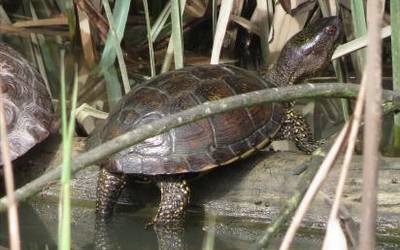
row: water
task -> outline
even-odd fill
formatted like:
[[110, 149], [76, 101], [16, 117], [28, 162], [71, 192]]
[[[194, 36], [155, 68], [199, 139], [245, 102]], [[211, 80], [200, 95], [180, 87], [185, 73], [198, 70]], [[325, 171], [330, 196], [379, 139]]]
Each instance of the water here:
[[[255, 240], [261, 236], [266, 225], [259, 222], [250, 222], [244, 219], [221, 217], [215, 217], [215, 230], [213, 230], [213, 221], [204, 217], [201, 212], [190, 210], [186, 218], [185, 231], [183, 238], [185, 249], [190, 250], [202, 249], [207, 239], [215, 242], [213, 249], [224, 250], [230, 250], [249, 249]], [[157, 235], [152, 229], [145, 229], [144, 226], [154, 213], [153, 209], [145, 208], [139, 209], [128, 207], [122, 207], [117, 210], [110, 228], [110, 235], [111, 243], [121, 249], [159, 249]], [[31, 250], [42, 249], [56, 249], [57, 237], [57, 209], [56, 204], [36, 202], [32, 205], [21, 205], [19, 211], [23, 249]], [[73, 249], [93, 249], [95, 233], [94, 228], [94, 210], [92, 206], [75, 206], [73, 210], [72, 227]], [[322, 242], [322, 230], [302, 230], [297, 236], [292, 249], [297, 250], [320, 249]], [[0, 214], [0, 249], [8, 245], [8, 237], [6, 221], [6, 214]], [[380, 242], [379, 249], [399, 249], [400, 244]], [[280, 240], [276, 240], [269, 249], [276, 249]]]

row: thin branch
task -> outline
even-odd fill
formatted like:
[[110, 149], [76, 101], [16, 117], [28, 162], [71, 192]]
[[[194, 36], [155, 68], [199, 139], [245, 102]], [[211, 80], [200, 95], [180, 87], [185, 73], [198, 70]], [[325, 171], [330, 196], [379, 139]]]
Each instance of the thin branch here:
[[366, 78], [368, 82], [366, 90], [365, 127], [363, 151], [364, 155], [363, 160], [363, 177], [362, 200], [361, 225], [360, 232], [360, 242], [359, 249], [366, 250], [370, 250], [375, 249], [375, 238], [377, 210], [376, 206], [378, 174], [379, 148], [381, 135], [382, 119], [381, 100], [382, 86], [381, 88], [382, 60], [381, 56], [382, 46], [382, 41], [380, 38], [380, 33], [382, 24], [383, 0], [367, 1], [368, 19], [368, 33], [369, 45], [367, 48], [367, 53]]
[[[95, 163], [114, 153], [118, 152], [123, 149], [140, 142], [148, 138], [167, 131], [172, 128], [178, 127], [214, 114], [225, 112], [240, 107], [247, 107], [261, 103], [289, 101], [302, 98], [332, 97], [345, 98], [354, 98], [358, 94], [359, 86], [355, 84], [320, 83], [316, 84], [306, 84], [279, 88], [266, 89], [223, 99], [218, 101], [207, 102], [203, 104], [169, 116], [128, 132], [102, 144], [74, 158], [72, 165], [72, 171], [75, 172], [85, 167]], [[56, 180], [60, 177], [60, 171], [62, 166], [61, 165], [50, 171], [15, 191], [17, 200], [23, 200], [35, 194], [49, 182]], [[389, 110], [400, 110], [400, 102], [395, 102], [391, 103], [392, 100], [400, 100], [400, 93], [392, 91], [386, 90], [383, 93], [383, 99], [388, 102], [385, 107]], [[7, 201], [5, 197], [0, 200], [0, 211], [6, 210]]]

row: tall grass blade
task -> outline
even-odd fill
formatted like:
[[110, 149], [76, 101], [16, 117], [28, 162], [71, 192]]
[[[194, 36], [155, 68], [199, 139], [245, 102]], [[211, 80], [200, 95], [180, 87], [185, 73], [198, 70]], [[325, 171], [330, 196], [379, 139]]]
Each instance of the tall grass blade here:
[[172, 0], [171, 3], [171, 14], [172, 32], [172, 36], [174, 52], [174, 58], [175, 68], [178, 69], [183, 67], [183, 45], [182, 28], [181, 7], [181, 0]]
[[170, 1], [165, 4], [164, 8], [159, 15], [154, 23], [151, 32], [152, 40], [153, 44], [162, 30], [166, 22], [170, 16], [171, 10], [171, 3]]
[[152, 36], [150, 19], [149, 14], [149, 10], [147, 0], [143, 0], [143, 5], [145, 14], [147, 33], [148, 44], [149, 50], [149, 55], [151, 72], [151, 76], [154, 77], [156, 74], [155, 64], [155, 60], [154, 53]]
[[[363, 36], [367, 34], [367, 28], [365, 16], [364, 0], [350, 0], [351, 11], [352, 17], [353, 26], [355, 38], [357, 38]], [[359, 74], [360, 76], [363, 71], [363, 70], [365, 63], [365, 50], [363, 50], [356, 53], [356, 67], [355, 67]]]
[[78, 92], [78, 66], [75, 64], [74, 80], [71, 101], [71, 108], [69, 122], [67, 116], [67, 107], [65, 79], [65, 62], [64, 64], [65, 51], [61, 50], [61, 67], [60, 71], [61, 91], [61, 108], [62, 130], [63, 154], [63, 167], [61, 177], [61, 185], [59, 207], [59, 226], [58, 231], [59, 235], [58, 240], [58, 249], [67, 250], [71, 249], [71, 212], [70, 189], [71, 172], [72, 152], [72, 142], [75, 126], [75, 114]]
[[[109, 23], [112, 22], [115, 29], [116, 36], [118, 43], [122, 40], [126, 25], [128, 15], [130, 7], [131, 0], [116, 0], [115, 2], [112, 19], [109, 19]], [[114, 62], [116, 58], [116, 48], [114, 48], [115, 45], [113, 41], [113, 37], [111, 29], [110, 29], [105, 46], [104, 50], [103, 50], [100, 64], [102, 68], [107, 68], [111, 66]], [[105, 11], [111, 14], [110, 6], [108, 1], [102, 0], [103, 6], [109, 7]]]
[[[34, 57], [39, 71], [44, 80], [47, 88], [51, 96], [52, 90], [56, 89], [54, 85], [58, 83], [59, 70], [57, 60], [58, 53], [58, 49], [53, 49], [51, 45], [47, 42], [45, 36], [38, 34], [31, 34], [32, 49], [34, 53]], [[38, 17], [36, 9], [43, 12], [48, 9], [43, 2], [35, 8], [32, 2], [30, 1], [23, 4], [26, 13], [31, 15], [33, 20], [38, 20]], [[50, 13], [46, 12], [43, 14], [47, 16]], [[49, 86], [52, 82], [54, 86]]]
[[269, 52], [268, 44], [269, 30], [268, 7], [267, 2], [264, 0], [257, 0], [257, 4], [256, 11], [257, 11], [261, 14], [260, 21], [260, 30], [261, 28], [260, 41], [261, 45], [262, 57], [263, 62], [266, 63], [267, 61], [268, 56]]
[[[393, 89], [400, 92], [400, 31], [399, 33], [400, 25], [400, 2], [395, 0], [391, 0], [390, 3], [391, 22], [392, 32], [391, 40], [392, 56], [392, 60], [393, 82]], [[400, 114], [395, 114], [394, 119], [394, 136], [393, 145], [395, 149], [400, 149]]]
[[218, 64], [219, 62], [220, 55], [226, 31], [230, 16], [233, 5], [233, 0], [224, 0], [226, 1], [222, 1], [218, 18], [216, 30], [214, 38], [210, 64]]
[[[114, 48], [114, 53], [110, 52], [109, 56], [115, 60], [115, 54], [116, 54], [118, 61], [121, 73], [122, 80], [125, 93], [129, 92], [130, 86], [126, 66], [123, 56], [122, 50], [120, 46], [120, 42], [122, 38], [126, 23], [127, 19], [127, 14], [129, 11], [130, 0], [124, 1], [120, 0], [116, 2], [115, 7], [116, 10], [120, 10], [117, 7], [123, 4], [117, 4], [120, 2], [128, 3], [125, 10], [121, 10], [118, 14], [122, 15], [122, 16], [126, 15], [125, 19], [120, 22], [115, 26], [110, 6], [108, 0], [101, 0], [109, 23], [109, 35], [106, 42], [106, 46], [103, 52], [104, 57], [107, 47], [112, 45]], [[122, 31], [122, 34], [119, 34], [118, 31]], [[103, 63], [103, 56], [101, 61]], [[121, 25], [123, 28], [121, 29]], [[115, 12], [114, 15], [115, 17]]]
[[104, 69], [103, 73], [106, 84], [106, 88], [108, 104], [109, 108], [112, 108], [119, 100], [122, 96], [121, 84], [119, 79], [117, 70], [116, 70], [115, 66], [111, 66], [111, 67]]
[[[166, 53], [161, 70], [161, 74], [162, 73], [169, 71], [172, 60], [173, 55], [174, 57], [174, 52], [173, 39], [171, 36], [168, 44]], [[184, 10], [184, 8], [186, 4], [186, 0], [181, 0], [181, 7], [182, 5], [181, 12], [181, 18], [182, 18]]]
[[217, 0], [212, 0], [211, 12], [212, 18], [212, 27], [213, 37], [215, 36], [217, 23], [217, 19], [218, 17], [217, 12], [218, 14], [217, 10], [218, 6], [217, 4]]
[[163, 63], [161, 70], [161, 73], [165, 73], [165, 72], [169, 71], [173, 56], [174, 52], [173, 42], [171, 37], [168, 44], [166, 52]]

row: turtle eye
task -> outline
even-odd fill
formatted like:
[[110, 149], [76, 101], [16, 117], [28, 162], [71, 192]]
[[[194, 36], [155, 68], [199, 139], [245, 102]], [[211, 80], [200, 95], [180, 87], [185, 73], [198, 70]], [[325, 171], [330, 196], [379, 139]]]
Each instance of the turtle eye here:
[[329, 35], [334, 35], [337, 31], [337, 27], [333, 25], [331, 25], [329, 26], [324, 29], [325, 33], [327, 33]]

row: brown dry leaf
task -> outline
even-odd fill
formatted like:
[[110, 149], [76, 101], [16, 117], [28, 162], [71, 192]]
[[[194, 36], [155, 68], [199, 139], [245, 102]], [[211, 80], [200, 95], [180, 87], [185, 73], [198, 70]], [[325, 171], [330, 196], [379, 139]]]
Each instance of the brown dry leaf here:
[[89, 22], [89, 18], [86, 13], [79, 9], [78, 8], [79, 28], [80, 30], [82, 47], [84, 58], [86, 62], [89, 67], [93, 67], [94, 66], [96, 62], [95, 49], [92, 40], [90, 23]]
[[188, 15], [196, 18], [200, 18], [203, 17], [206, 12], [206, 5], [200, 0], [188, 0], [186, 3], [185, 10]]
[[233, 15], [230, 16], [230, 17], [232, 21], [238, 24], [244, 28], [250, 33], [254, 33], [258, 35], [259, 36], [261, 35], [261, 31], [259, 27], [259, 26], [244, 18], [239, 16]]
[[106, 20], [91, 1], [87, 0], [76, 0], [75, 3], [78, 9], [86, 13], [89, 18], [90, 23], [95, 27], [96, 27], [99, 32], [100, 39], [104, 42], [105, 41], [108, 34], [108, 24]]
[[309, 15], [309, 11], [300, 13], [294, 16], [288, 15], [280, 4], [277, 4], [275, 10], [271, 31], [273, 35], [272, 39], [269, 46], [269, 52], [270, 52], [267, 63], [269, 65], [275, 62], [281, 50], [286, 43], [288, 39], [298, 32], [303, 29]]
[[18, 21], [13, 24], [14, 27], [20, 27], [18, 28], [25, 27], [23, 28], [42, 26], [49, 26], [66, 25], [68, 24], [68, 20], [66, 16], [64, 15], [58, 15], [58, 16], [51, 18], [41, 19], [37, 19], [25, 21]]

